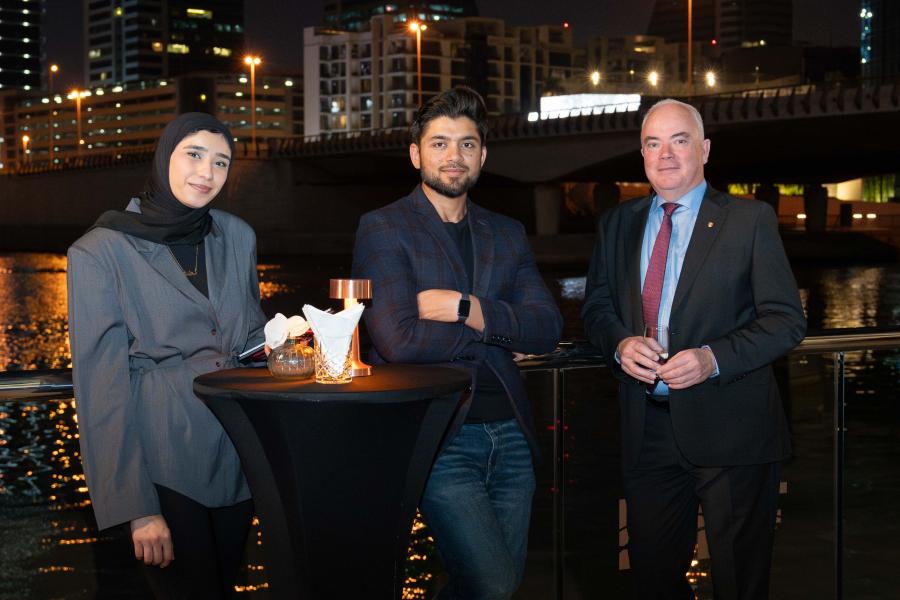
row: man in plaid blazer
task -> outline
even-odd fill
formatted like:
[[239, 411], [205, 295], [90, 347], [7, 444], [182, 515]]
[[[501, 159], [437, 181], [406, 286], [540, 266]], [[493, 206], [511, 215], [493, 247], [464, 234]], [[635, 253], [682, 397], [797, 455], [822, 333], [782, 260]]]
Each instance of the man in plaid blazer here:
[[448, 363], [470, 370], [473, 382], [458, 411], [429, 478], [420, 507], [431, 530], [451, 579], [439, 597], [458, 599], [508, 599], [516, 590], [523, 574], [532, 497], [535, 485], [532, 458], [537, 452], [534, 426], [524, 385], [513, 358], [516, 353], [544, 353], [554, 350], [561, 332], [562, 316], [538, 273], [522, 224], [482, 208], [469, 200], [467, 190], [475, 184], [485, 159], [486, 112], [482, 98], [470, 88], [458, 87], [434, 97], [421, 108], [411, 126], [410, 158], [423, 180], [410, 195], [360, 218], [353, 261], [353, 277], [372, 279], [374, 301], [364, 317], [374, 345], [371, 362]]

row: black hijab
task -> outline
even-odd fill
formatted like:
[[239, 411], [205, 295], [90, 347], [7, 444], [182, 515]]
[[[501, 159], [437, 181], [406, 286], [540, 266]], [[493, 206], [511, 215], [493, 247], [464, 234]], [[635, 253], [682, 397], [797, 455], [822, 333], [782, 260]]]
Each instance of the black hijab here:
[[91, 228], [102, 227], [123, 232], [139, 238], [166, 245], [195, 245], [201, 242], [213, 226], [209, 212], [211, 202], [202, 208], [195, 209], [182, 204], [174, 195], [169, 184], [169, 168], [171, 156], [178, 144], [186, 137], [199, 131], [207, 131], [222, 134], [228, 143], [232, 158], [234, 157], [234, 146], [232, 136], [227, 127], [210, 114], [195, 112], [180, 114], [165, 127], [155, 150], [151, 173], [140, 196], [140, 213], [125, 210], [104, 212]]

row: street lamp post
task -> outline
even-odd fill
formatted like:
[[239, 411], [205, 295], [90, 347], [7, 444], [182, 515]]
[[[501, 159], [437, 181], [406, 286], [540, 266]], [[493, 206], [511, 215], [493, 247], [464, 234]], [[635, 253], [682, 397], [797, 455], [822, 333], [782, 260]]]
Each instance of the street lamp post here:
[[409, 30], [415, 32], [416, 36], [417, 75], [418, 105], [420, 108], [422, 105], [422, 77], [421, 54], [421, 35], [427, 28], [426, 24], [414, 21], [409, 24]]
[[688, 98], [691, 98], [693, 94], [693, 67], [692, 46], [693, 42], [692, 21], [692, 0], [688, 0], [687, 8], [688, 12], [688, 47], [687, 64]]
[[49, 165], [52, 169], [53, 163], [53, 120], [53, 76], [60, 70], [57, 64], [51, 64], [48, 73], [48, 93], [49, 97], [48, 124], [48, 155]]
[[66, 96], [70, 99], [74, 99], [76, 103], [77, 142], [77, 151], [79, 155], [82, 153], [82, 147], [84, 143], [82, 136], [81, 109], [81, 101], [83, 97], [89, 96], [91, 92], [86, 90], [81, 90], [75, 89]]
[[257, 153], [256, 138], [256, 113], [255, 90], [255, 67], [261, 63], [260, 57], [248, 55], [244, 59], [244, 63], [250, 66], [250, 82], [251, 104], [251, 143], [255, 153]]

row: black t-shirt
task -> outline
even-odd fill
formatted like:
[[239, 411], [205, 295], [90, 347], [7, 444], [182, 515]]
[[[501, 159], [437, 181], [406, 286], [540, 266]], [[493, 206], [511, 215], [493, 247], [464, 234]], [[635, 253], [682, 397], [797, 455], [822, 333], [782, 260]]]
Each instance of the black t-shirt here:
[[[474, 388], [474, 394], [469, 411], [466, 417], [466, 423], [487, 422], [514, 418], [514, 413], [510, 401], [501, 381], [485, 362], [477, 372]], [[450, 236], [457, 244], [465, 266], [469, 282], [474, 282], [474, 253], [471, 233], [467, 216], [457, 223], [445, 222], [445, 226]], [[471, 288], [461, 291], [471, 293]]]
[[205, 256], [205, 242], [201, 241], [198, 245], [170, 245], [168, 247], [179, 266], [192, 285], [205, 296], [209, 297]]

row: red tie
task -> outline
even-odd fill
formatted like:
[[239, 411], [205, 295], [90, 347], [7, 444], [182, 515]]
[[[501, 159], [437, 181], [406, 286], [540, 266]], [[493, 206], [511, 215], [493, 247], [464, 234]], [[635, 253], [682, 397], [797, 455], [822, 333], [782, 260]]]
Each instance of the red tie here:
[[672, 221], [672, 214], [682, 205], [672, 202], [663, 202], [664, 216], [654, 245], [645, 277], [642, 292], [642, 300], [643, 318], [645, 325], [653, 325], [657, 324], [662, 289], [665, 275], [667, 256], [673, 226]]

